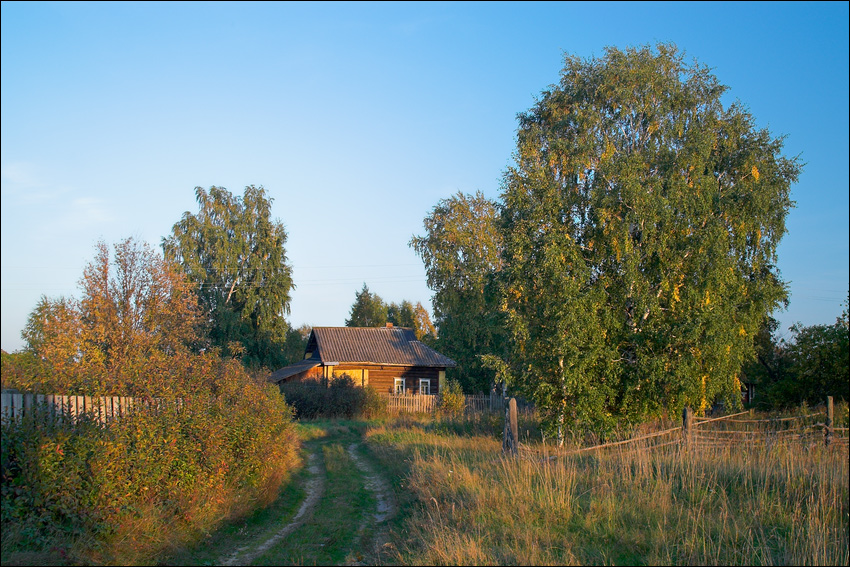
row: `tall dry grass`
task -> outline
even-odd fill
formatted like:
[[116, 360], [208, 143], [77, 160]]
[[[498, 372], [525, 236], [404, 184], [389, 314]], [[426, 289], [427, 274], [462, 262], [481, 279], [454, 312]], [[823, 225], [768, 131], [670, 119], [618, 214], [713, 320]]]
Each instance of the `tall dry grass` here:
[[781, 442], [759, 447], [686, 448], [677, 444], [659, 448], [625, 446], [594, 453], [565, 456], [550, 455], [544, 446], [517, 459], [501, 457], [499, 440], [489, 437], [456, 436], [423, 424], [411, 423], [373, 428], [368, 435], [371, 446], [388, 465], [408, 459], [403, 488], [413, 500], [398, 558], [404, 564], [462, 565], [533, 564], [655, 564], [848, 565], [850, 496], [847, 448]]

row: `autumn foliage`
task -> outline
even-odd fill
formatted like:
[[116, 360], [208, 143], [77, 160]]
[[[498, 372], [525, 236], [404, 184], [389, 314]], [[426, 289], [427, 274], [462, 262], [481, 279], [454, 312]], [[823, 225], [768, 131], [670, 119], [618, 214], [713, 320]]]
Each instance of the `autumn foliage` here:
[[244, 513], [275, 498], [282, 483], [298, 460], [291, 411], [277, 390], [260, 375], [251, 375], [238, 360], [221, 358], [216, 350], [204, 348], [196, 299], [183, 273], [145, 245], [128, 238], [114, 246], [114, 256], [104, 242], [97, 245], [95, 260], [83, 271], [81, 299], [41, 299], [25, 330], [28, 352], [3, 356], [3, 386], [47, 394], [117, 395], [159, 401], [149, 407], [137, 403], [137, 409], [104, 426], [91, 419], [57, 421], [44, 411], [33, 411], [20, 420], [4, 420], [2, 431], [2, 519], [4, 559], [9, 551], [58, 549], [75, 561], [100, 564], [132, 564], [153, 562], [168, 550], [193, 542], [227, 518]]

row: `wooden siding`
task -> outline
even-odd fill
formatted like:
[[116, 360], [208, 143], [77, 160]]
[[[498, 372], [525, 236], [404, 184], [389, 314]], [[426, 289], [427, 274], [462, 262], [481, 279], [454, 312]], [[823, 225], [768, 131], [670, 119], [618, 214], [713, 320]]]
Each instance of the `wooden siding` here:
[[369, 368], [369, 380], [368, 385], [379, 392], [385, 393], [389, 393], [393, 392], [394, 382], [394, 378], [404, 378], [405, 382], [405, 391], [408, 393], [419, 394], [420, 379], [430, 379], [431, 396], [439, 393], [439, 368], [419, 367], [406, 367], [378, 366]]
[[[394, 378], [405, 378], [405, 392], [411, 394], [420, 394], [420, 379], [430, 379], [430, 395], [439, 395], [439, 375], [442, 368], [393, 366], [383, 365], [368, 365], [342, 364], [333, 367], [333, 376], [347, 374], [353, 378], [356, 385], [361, 385], [364, 371], [368, 371], [367, 385], [382, 393], [392, 393], [394, 388]], [[302, 373], [296, 374], [285, 380], [286, 382], [306, 380], [317, 380], [325, 377], [326, 367], [319, 366]]]

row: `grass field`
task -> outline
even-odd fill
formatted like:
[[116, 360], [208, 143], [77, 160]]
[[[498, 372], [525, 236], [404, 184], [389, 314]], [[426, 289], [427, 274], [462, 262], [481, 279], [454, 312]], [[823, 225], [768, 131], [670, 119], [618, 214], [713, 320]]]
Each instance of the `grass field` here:
[[[501, 455], [501, 416], [484, 414], [470, 418], [442, 419], [425, 416], [366, 421], [348, 420], [305, 421], [296, 425], [303, 467], [293, 470], [273, 503], [247, 516], [225, 523], [197, 543], [156, 559], [167, 565], [275, 564], [542, 565], [608, 564], [613, 565], [847, 565], [850, 560], [850, 481], [846, 446], [780, 441], [758, 446], [701, 447], [672, 444], [661, 447], [626, 445], [581, 454], [566, 454], [534, 440], [539, 437], [530, 418], [521, 425], [524, 446], [518, 458]], [[373, 516], [379, 500], [358, 462], [365, 459], [391, 488], [393, 515], [382, 521]], [[8, 553], [4, 550], [2, 564], [69, 564], [74, 560], [52, 553]], [[295, 521], [313, 493], [315, 497], [301, 521]]]
[[397, 481], [405, 512], [404, 525], [396, 531], [398, 555], [395, 560], [404, 564], [462, 565], [503, 564], [608, 564], [847, 565], [850, 515], [847, 448], [779, 442], [766, 447], [738, 447], [686, 449], [678, 445], [661, 448], [619, 448], [582, 455], [554, 457], [542, 446], [520, 458], [502, 458], [498, 438], [484, 434], [458, 435], [456, 431], [427, 420], [405, 419], [370, 428], [366, 435], [370, 447]]

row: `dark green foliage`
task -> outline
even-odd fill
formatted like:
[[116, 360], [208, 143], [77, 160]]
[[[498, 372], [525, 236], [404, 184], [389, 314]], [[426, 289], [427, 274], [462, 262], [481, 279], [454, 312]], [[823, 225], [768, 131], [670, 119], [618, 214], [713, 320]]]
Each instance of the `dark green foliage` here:
[[740, 404], [737, 377], [742, 364], [752, 356], [754, 337], [765, 316], [785, 300], [785, 288], [775, 267], [777, 246], [785, 230], [784, 220], [791, 205], [790, 186], [797, 178], [802, 164], [781, 155], [782, 141], [757, 128], [752, 116], [738, 103], [724, 109], [720, 99], [726, 89], [704, 66], [687, 64], [673, 45], [623, 50], [609, 48], [601, 59], [567, 58], [559, 83], [543, 93], [535, 107], [520, 116], [515, 165], [505, 173], [501, 222], [503, 236], [502, 304], [511, 332], [509, 361], [522, 389], [553, 422], [587, 422], [606, 430], [619, 420], [634, 421], [688, 404], [700, 411], [719, 398], [730, 408]]
[[848, 334], [848, 320], [845, 312], [844, 317], [832, 325], [815, 325], [807, 327], [795, 326], [792, 330], [794, 335], [792, 344], [788, 348], [789, 374], [795, 377], [794, 384], [795, 388], [790, 392], [789, 400], [795, 398], [812, 403], [822, 403], [828, 396], [832, 396], [837, 400], [850, 400], [850, 334]]
[[299, 361], [303, 359], [306, 347], [311, 331], [311, 326], [303, 325], [297, 329], [290, 328], [287, 332], [285, 342], [283, 346], [281, 355], [286, 364], [291, 364]]
[[350, 419], [357, 417], [369, 418], [384, 414], [386, 410], [386, 404], [374, 389], [367, 387], [358, 387], [348, 375], [330, 379], [294, 381], [282, 384], [280, 390], [287, 402], [294, 410], [296, 419], [334, 418], [339, 417]]
[[370, 292], [368, 286], [364, 283], [362, 290], [356, 294], [355, 302], [352, 306], [350, 316], [345, 323], [347, 327], [378, 327], [383, 326], [387, 323], [388, 307], [379, 296]]
[[387, 322], [391, 323], [396, 326], [410, 328], [416, 328], [416, 315], [414, 306], [410, 301], [405, 300], [400, 304], [392, 303], [387, 306]]
[[413, 237], [410, 243], [425, 264], [429, 286], [435, 293], [432, 299], [438, 336], [434, 348], [457, 362], [457, 367], [448, 370], [447, 375], [458, 380], [468, 393], [489, 391], [496, 379], [494, 372], [482, 364], [480, 355], [501, 353], [504, 331], [497, 297], [491, 285], [494, 275], [500, 268], [501, 238], [497, 223], [497, 206], [479, 192], [474, 195], [465, 195], [461, 193], [439, 202], [424, 220], [426, 235]]
[[427, 311], [419, 301], [415, 306], [409, 300], [403, 300], [401, 304], [393, 303], [388, 304], [378, 295], [370, 292], [368, 286], [364, 283], [362, 290], [356, 294], [355, 302], [352, 306], [350, 317], [346, 321], [346, 327], [384, 327], [388, 322], [395, 326], [413, 329], [418, 340], [432, 340], [436, 332]]
[[200, 212], [196, 215], [186, 212], [181, 220], [173, 226], [172, 236], [163, 239], [162, 245], [167, 257], [178, 261], [198, 288], [199, 303], [209, 317], [208, 337], [212, 345], [221, 349], [223, 354], [241, 358], [247, 367], [279, 368], [288, 362], [282, 352], [290, 329], [286, 319], [294, 286], [285, 248], [287, 236], [283, 223], [271, 218], [272, 199], [267, 197], [264, 188], [252, 186], [245, 187], [243, 198], [235, 197], [223, 187], [211, 187], [208, 193], [199, 187], [195, 189]]
[[806, 327], [798, 324], [792, 327], [792, 338], [788, 342], [776, 340], [774, 333], [777, 326], [771, 318], [757, 337], [756, 356], [744, 369], [745, 380], [756, 384], [756, 404], [761, 407], [776, 409], [794, 407], [804, 402], [813, 405], [823, 403], [827, 396], [832, 396], [836, 402], [850, 400], [850, 334], [848, 322], [848, 301], [841, 316], [831, 325], [814, 325]]

